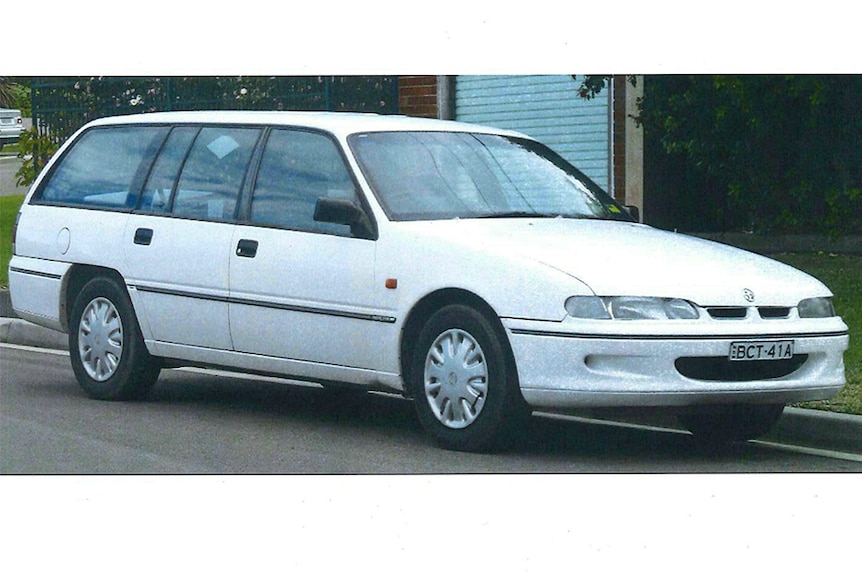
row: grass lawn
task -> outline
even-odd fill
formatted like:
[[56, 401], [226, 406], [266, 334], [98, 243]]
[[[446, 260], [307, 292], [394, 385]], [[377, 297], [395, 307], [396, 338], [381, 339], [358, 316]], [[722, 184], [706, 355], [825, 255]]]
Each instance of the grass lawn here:
[[844, 357], [847, 379], [847, 384], [839, 395], [828, 401], [806, 403], [801, 406], [847, 413], [862, 415], [862, 256], [819, 254], [783, 254], [774, 258], [800, 269], [823, 281], [835, 293], [834, 303], [837, 312], [849, 327], [851, 336], [850, 346]]
[[24, 195], [14, 195], [10, 196], [0, 196], [0, 287], [6, 287], [8, 284], [8, 264], [11, 257], [11, 239], [12, 227], [19, 208], [24, 199]]
[[[819, 254], [782, 254], [775, 258], [813, 275], [828, 285], [835, 295], [834, 301], [836, 309], [850, 328], [851, 338], [850, 348], [845, 354], [847, 384], [840, 394], [831, 400], [805, 403], [803, 407], [814, 408], [862, 415], [862, 256]], [[11, 257], [11, 229], [19, 207], [23, 200], [23, 195], [0, 197], [0, 287], [8, 286], [8, 263]]]

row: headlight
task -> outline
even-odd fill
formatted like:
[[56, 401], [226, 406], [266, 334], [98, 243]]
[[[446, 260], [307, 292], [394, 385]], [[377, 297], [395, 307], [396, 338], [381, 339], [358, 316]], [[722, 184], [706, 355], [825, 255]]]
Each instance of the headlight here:
[[567, 299], [565, 303], [565, 308], [568, 314], [572, 317], [584, 319], [611, 319], [611, 316], [603, 299], [596, 296], [574, 296]]
[[827, 297], [818, 297], [814, 298], [810, 298], [800, 301], [797, 307], [800, 318], [822, 318], [835, 316], [835, 312], [831, 297]]
[[662, 298], [627, 296], [609, 297], [587, 296], [573, 296], [565, 302], [566, 311], [572, 317], [584, 319], [656, 320], [679, 319], [698, 319], [699, 313], [693, 304], [684, 300], [675, 298]]

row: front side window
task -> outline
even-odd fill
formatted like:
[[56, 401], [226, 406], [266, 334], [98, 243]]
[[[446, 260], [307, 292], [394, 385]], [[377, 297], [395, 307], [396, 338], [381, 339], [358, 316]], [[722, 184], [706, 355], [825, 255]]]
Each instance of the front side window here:
[[206, 220], [228, 220], [234, 218], [237, 201], [254, 148], [260, 134], [260, 129], [213, 127], [201, 129], [184, 164], [177, 187], [173, 204], [172, 213], [178, 216]]
[[135, 187], [139, 186], [155, 154], [168, 131], [167, 127], [125, 126], [126, 127], [95, 128], [84, 133], [64, 156], [46, 184], [41, 187], [39, 199], [43, 201], [77, 205], [112, 207], [134, 207], [137, 199]]
[[258, 224], [302, 231], [309, 231], [348, 236], [350, 232], [349, 226], [314, 221], [314, 216], [317, 201], [322, 198], [344, 199], [357, 203], [357, 196], [353, 182], [335, 143], [328, 137], [318, 133], [296, 130], [274, 129], [268, 139], [256, 180], [251, 207], [251, 222]]
[[491, 217], [559, 217], [630, 220], [618, 204], [587, 177], [549, 149], [534, 141], [495, 135], [452, 132], [382, 132], [351, 135], [349, 143], [383, 207], [392, 220], [418, 220]]

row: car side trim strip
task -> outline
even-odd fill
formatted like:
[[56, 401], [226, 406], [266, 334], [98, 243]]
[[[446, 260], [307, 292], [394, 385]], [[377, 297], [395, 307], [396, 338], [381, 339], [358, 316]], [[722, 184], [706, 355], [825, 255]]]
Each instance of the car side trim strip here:
[[647, 340], [652, 341], [665, 340], [712, 341], [716, 340], [741, 339], [770, 339], [793, 338], [793, 339], [835, 337], [849, 335], [848, 331], [805, 333], [759, 334], [697, 335], [650, 335], [628, 334], [589, 334], [515, 328], [510, 331], [516, 335], [522, 335], [584, 339], [625, 340]]
[[62, 275], [45, 272], [38, 271], [25, 269], [16, 267], [10, 267], [9, 271], [17, 273], [58, 280], [62, 279]]
[[396, 318], [390, 316], [352, 312], [327, 308], [321, 308], [271, 302], [219, 295], [196, 293], [164, 288], [128, 284], [130, 288], [134, 288], [141, 292], [145, 292], [182, 297], [233, 304], [254, 306], [280, 310], [348, 318], [385, 323], [396, 323]]

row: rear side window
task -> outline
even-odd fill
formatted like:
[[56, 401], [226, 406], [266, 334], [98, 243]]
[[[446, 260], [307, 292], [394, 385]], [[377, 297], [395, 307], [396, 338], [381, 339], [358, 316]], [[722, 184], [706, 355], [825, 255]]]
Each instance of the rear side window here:
[[191, 145], [200, 128], [195, 127], [180, 127], [172, 130], [170, 135], [154, 165], [148, 180], [143, 190], [140, 206], [140, 210], [144, 212], [165, 212], [169, 210], [170, 197], [180, 169]]
[[39, 197], [41, 201], [77, 205], [116, 207], [134, 207], [137, 201], [136, 192], [147, 172], [157, 151], [168, 131], [167, 127], [132, 126], [92, 129], [84, 133], [64, 156], [46, 184], [42, 185]]
[[254, 148], [262, 130], [257, 129], [213, 127], [201, 129], [184, 164], [173, 202], [172, 213], [178, 216], [209, 220], [226, 220], [234, 218], [236, 204]]

